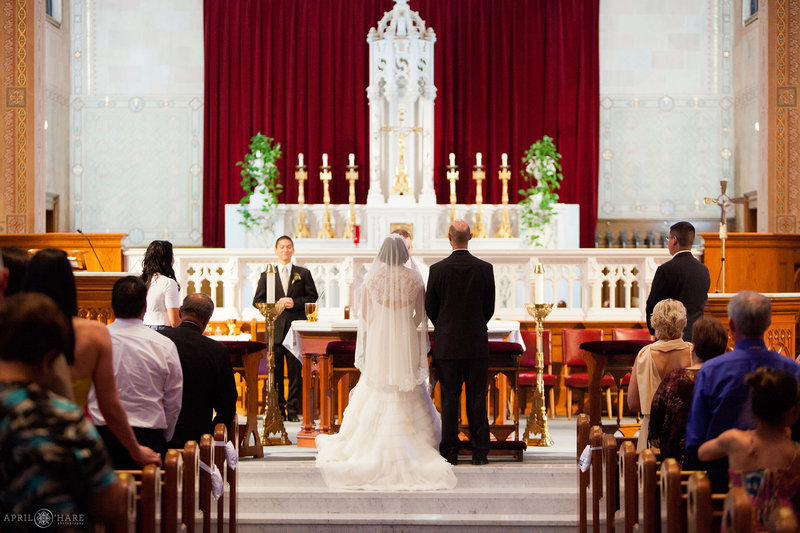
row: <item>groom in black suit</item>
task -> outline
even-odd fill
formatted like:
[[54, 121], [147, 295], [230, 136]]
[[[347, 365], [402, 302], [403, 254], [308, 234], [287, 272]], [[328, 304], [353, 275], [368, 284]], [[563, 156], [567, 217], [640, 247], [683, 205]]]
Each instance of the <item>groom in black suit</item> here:
[[[284, 311], [276, 318], [274, 326], [275, 381], [281, 411], [286, 420], [293, 422], [299, 421], [298, 414], [301, 410], [302, 380], [302, 363], [282, 345], [293, 320], [305, 320], [305, 303], [317, 302], [318, 295], [312, 276], [308, 269], [292, 264], [294, 252], [293, 242], [290, 237], [283, 235], [277, 239], [275, 249], [278, 260], [278, 270], [275, 279], [275, 290], [276, 302], [284, 302]], [[260, 302], [266, 302], [266, 272], [262, 272], [253, 301], [254, 306]], [[284, 399], [284, 359], [286, 363], [286, 371], [289, 382], [288, 396]]]
[[646, 305], [646, 321], [652, 335], [654, 331], [651, 324], [652, 311], [658, 302], [668, 298], [680, 301], [686, 307], [687, 323], [682, 336], [685, 341], [690, 342], [693, 324], [702, 317], [710, 285], [709, 269], [692, 255], [691, 250], [695, 237], [695, 229], [691, 223], [683, 221], [671, 226], [667, 243], [672, 259], [659, 266], [655, 273]]
[[495, 286], [492, 265], [471, 255], [467, 249], [472, 234], [467, 223], [457, 219], [449, 228], [448, 236], [453, 252], [449, 257], [431, 266], [429, 275], [425, 305], [427, 314], [435, 326], [433, 359], [441, 389], [442, 413], [442, 437], [439, 451], [451, 464], [456, 464], [459, 449], [458, 426], [459, 400], [463, 382], [466, 384], [467, 413], [472, 451], [472, 462], [479, 465], [487, 463], [490, 437], [486, 404], [488, 387], [488, 372], [489, 360], [487, 324], [494, 312]]

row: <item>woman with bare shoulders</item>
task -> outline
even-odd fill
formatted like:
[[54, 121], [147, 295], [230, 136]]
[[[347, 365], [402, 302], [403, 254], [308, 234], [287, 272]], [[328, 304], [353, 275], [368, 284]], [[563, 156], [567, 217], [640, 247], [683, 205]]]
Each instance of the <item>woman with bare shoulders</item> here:
[[78, 317], [77, 301], [74, 276], [65, 252], [55, 249], [43, 249], [36, 253], [29, 264], [22, 291], [43, 293], [51, 298], [66, 316], [71, 318], [71, 334], [73, 340], [71, 353], [65, 354], [73, 389], [68, 397], [81, 407], [86, 405], [90, 387], [94, 386], [97, 394], [99, 407], [110, 429], [123, 444], [136, 462], [141, 465], [152, 463], [161, 464], [160, 456], [150, 448], [138, 444], [116, 390], [113, 366], [111, 337], [103, 323]]

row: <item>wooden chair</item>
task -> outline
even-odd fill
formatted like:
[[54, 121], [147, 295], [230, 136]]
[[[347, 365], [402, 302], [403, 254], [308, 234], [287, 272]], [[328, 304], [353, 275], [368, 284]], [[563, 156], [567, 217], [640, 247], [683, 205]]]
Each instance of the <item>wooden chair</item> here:
[[[579, 533], [587, 533], [587, 528], [588, 506], [587, 502], [590, 479], [590, 471], [583, 472], [579, 468], [578, 477], [578, 497], [579, 519]], [[589, 434], [590, 428], [588, 415], [584, 414], [579, 414], [577, 418], [577, 452], [576, 459], [580, 460], [581, 455], [586, 446], [589, 445]]]
[[[574, 389], [580, 393], [580, 401], [579, 412], [581, 412], [589, 386], [589, 377], [586, 371], [586, 363], [580, 345], [585, 342], [602, 340], [603, 334], [602, 329], [563, 329], [562, 334], [562, 347], [563, 359], [567, 369], [567, 374], [565, 378], [565, 384], [567, 388], [567, 417], [571, 420], [572, 402], [572, 394]], [[614, 383], [612, 376], [604, 375], [600, 388], [605, 389], [607, 407], [609, 418], [613, 419], [611, 396], [611, 388]]]
[[750, 533], [752, 530], [752, 511], [750, 498], [745, 489], [741, 487], [732, 487], [729, 491], [725, 499], [723, 515], [723, 530], [729, 533]]
[[[653, 340], [647, 328], [612, 328], [612, 340]], [[624, 402], [624, 395], [627, 391], [631, 378], [631, 374], [629, 373], [622, 378], [618, 392], [618, 411], [620, 418], [623, 416]]]
[[[519, 384], [520, 392], [520, 410], [524, 413], [527, 403], [527, 391], [529, 386], [535, 395], [537, 384], [537, 373], [535, 369], [537, 364], [537, 336], [535, 330], [521, 330], [520, 333], [526, 348], [520, 360]], [[542, 335], [544, 372], [543, 379], [545, 391], [549, 399], [549, 412], [551, 418], [555, 418], [555, 387], [559, 378], [552, 373], [552, 355], [551, 330], [544, 330]]]
[[604, 481], [605, 487], [603, 499], [605, 503], [605, 528], [608, 533], [614, 533], [615, 529], [615, 516], [618, 508], [618, 504], [617, 500], [619, 479], [617, 439], [613, 434], [605, 433], [602, 438], [602, 449], [604, 468]]
[[653, 450], [648, 448], [643, 451], [639, 457], [638, 468], [638, 476], [639, 502], [638, 506], [639, 514], [638, 524], [641, 531], [651, 532], [657, 529], [659, 517], [658, 502], [659, 504], [658, 493], [657, 462]]
[[712, 530], [713, 513], [711, 484], [705, 472], [700, 471], [692, 474], [689, 479], [687, 493], [687, 529], [688, 533], [705, 533]]
[[661, 532], [679, 532], [683, 530], [682, 524], [683, 520], [682, 509], [681, 471], [680, 466], [674, 458], [668, 458], [661, 464], [660, 475], [660, 498]]
[[619, 448], [619, 512], [617, 513], [616, 530], [621, 533], [632, 533], [637, 522], [638, 518], [637, 468], [637, 460], [636, 447], [629, 439], [622, 442]]

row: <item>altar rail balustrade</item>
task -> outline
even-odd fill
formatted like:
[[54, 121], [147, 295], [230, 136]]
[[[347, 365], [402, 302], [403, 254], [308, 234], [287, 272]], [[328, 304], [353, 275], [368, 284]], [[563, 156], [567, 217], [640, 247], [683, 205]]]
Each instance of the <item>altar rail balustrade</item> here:
[[[671, 257], [665, 249], [586, 249], [564, 250], [527, 249], [521, 250], [478, 250], [475, 255], [493, 264], [496, 284], [495, 318], [518, 320], [530, 320], [524, 306], [532, 300], [533, 268], [540, 261], [545, 269], [545, 299], [558, 304], [548, 319], [556, 321], [590, 321], [595, 320], [644, 321], [646, 299], [656, 268]], [[214, 320], [262, 318], [251, 304], [257, 281], [266, 264], [277, 261], [272, 250], [186, 248], [175, 248], [175, 268], [182, 296], [199, 291], [210, 295], [217, 305]], [[320, 316], [342, 318], [344, 306], [354, 303], [360, 281], [376, 254], [375, 249], [329, 250], [304, 250], [298, 240], [295, 262], [310, 269], [320, 295]], [[448, 250], [415, 250], [411, 251], [415, 260], [427, 267], [447, 256]], [[134, 248], [124, 252], [127, 272], [140, 272], [145, 248]]]

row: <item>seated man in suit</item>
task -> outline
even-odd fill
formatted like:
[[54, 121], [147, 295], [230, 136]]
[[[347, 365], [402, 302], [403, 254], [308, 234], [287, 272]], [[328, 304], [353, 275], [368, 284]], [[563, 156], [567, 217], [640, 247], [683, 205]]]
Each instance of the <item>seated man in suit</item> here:
[[112, 512], [121, 506], [113, 488], [116, 478], [104, 450], [103, 443], [94, 427], [75, 404], [42, 388], [37, 382], [48, 381], [54, 358], [67, 348], [67, 321], [53, 301], [43, 294], [27, 293], [8, 297], [0, 306], [0, 418], [3, 422], [0, 433], [0, 486], [0, 508], [4, 512], [3, 531], [36, 531], [39, 527], [54, 531], [89, 531], [92, 523], [110, 518]]
[[[285, 234], [277, 239], [275, 250], [278, 261], [278, 270], [275, 279], [275, 291], [276, 301], [284, 303], [284, 310], [276, 319], [274, 325], [274, 345], [275, 367], [274, 377], [280, 408], [285, 420], [293, 422], [299, 421], [298, 415], [302, 409], [302, 363], [282, 345], [293, 320], [305, 320], [305, 303], [317, 302], [318, 295], [310, 270], [293, 264], [292, 260], [294, 253], [293, 240]], [[253, 301], [254, 306], [260, 302], [266, 302], [266, 273], [262, 272]], [[288, 393], [284, 399], [284, 360], [289, 382]]]
[[163, 330], [159, 332], [174, 342], [177, 348], [183, 373], [183, 395], [182, 406], [173, 437], [169, 443], [169, 448], [183, 448], [187, 440], [200, 441], [202, 434], [212, 434], [216, 424], [221, 423], [228, 427], [234, 419], [236, 411], [237, 392], [228, 350], [223, 344], [204, 336], [203, 333], [214, 311], [214, 304], [210, 297], [201, 293], [194, 293], [185, 298], [179, 310], [180, 323], [178, 327]]
[[[147, 287], [141, 277], [127, 276], [117, 280], [112, 290], [112, 307], [116, 319], [107, 327], [111, 336], [115, 380], [121, 401], [138, 442], [164, 456], [167, 450], [167, 442], [172, 438], [181, 408], [183, 379], [180, 360], [174, 343], [142, 323], [146, 307]], [[107, 447], [115, 469], [137, 469], [138, 467], [126, 449], [108, 427], [98, 405], [94, 386], [89, 393], [88, 410]]]

